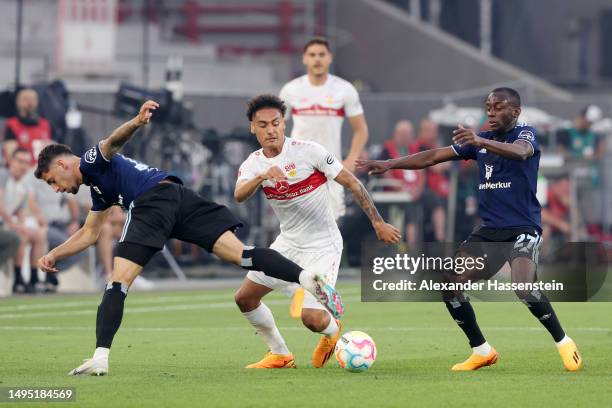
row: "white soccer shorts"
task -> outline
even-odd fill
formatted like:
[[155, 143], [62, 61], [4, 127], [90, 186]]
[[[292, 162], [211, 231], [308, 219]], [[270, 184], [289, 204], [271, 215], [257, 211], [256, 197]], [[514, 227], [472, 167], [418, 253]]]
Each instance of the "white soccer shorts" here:
[[[334, 287], [337, 280], [338, 272], [342, 254], [342, 250], [335, 250], [331, 248], [327, 248], [320, 252], [305, 252], [294, 249], [276, 241], [270, 247], [297, 264], [304, 268], [322, 273], [327, 283]], [[296, 289], [300, 287], [297, 283], [289, 282], [267, 276], [263, 272], [250, 270], [247, 274], [247, 278], [256, 283], [281, 292], [288, 296], [292, 296]], [[303, 308], [317, 309], [326, 310], [313, 295], [306, 291], [305, 292]]]

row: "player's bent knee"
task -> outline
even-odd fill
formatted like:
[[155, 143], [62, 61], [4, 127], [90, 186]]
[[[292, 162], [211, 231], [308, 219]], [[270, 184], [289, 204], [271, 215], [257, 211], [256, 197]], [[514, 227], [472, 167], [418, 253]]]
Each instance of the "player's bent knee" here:
[[325, 329], [329, 323], [329, 316], [327, 312], [322, 310], [314, 309], [303, 309], [301, 317], [303, 325], [313, 332], [319, 332]]
[[255, 309], [260, 305], [261, 299], [255, 296], [250, 295], [242, 290], [240, 289], [234, 294], [234, 299], [236, 304], [243, 313], [251, 311]]

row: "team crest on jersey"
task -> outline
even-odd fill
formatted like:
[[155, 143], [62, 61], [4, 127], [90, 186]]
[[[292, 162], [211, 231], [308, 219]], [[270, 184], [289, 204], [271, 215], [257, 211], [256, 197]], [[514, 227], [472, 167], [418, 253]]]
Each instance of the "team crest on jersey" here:
[[526, 140], [531, 142], [535, 141], [535, 138], [534, 133], [528, 130], [522, 130], [517, 137], [519, 139], [521, 139]]
[[491, 178], [493, 171], [494, 167], [493, 164], [485, 164], [485, 179], [488, 180]]
[[96, 159], [97, 155], [97, 152], [95, 147], [94, 147], [90, 149], [85, 153], [85, 161], [88, 163], [94, 163]]
[[295, 177], [297, 174], [297, 169], [295, 163], [291, 163], [284, 166], [284, 170], [287, 172], [290, 177]]

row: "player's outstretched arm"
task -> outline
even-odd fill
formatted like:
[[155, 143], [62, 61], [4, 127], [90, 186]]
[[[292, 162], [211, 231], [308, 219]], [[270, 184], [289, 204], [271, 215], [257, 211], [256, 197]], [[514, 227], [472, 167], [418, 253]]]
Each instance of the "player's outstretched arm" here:
[[414, 170], [427, 168], [436, 164], [452, 160], [455, 160], [459, 158], [451, 146], [447, 147], [432, 149], [410, 155], [388, 160], [357, 160], [356, 164], [358, 168], [365, 168], [370, 175], [382, 174], [391, 169], [409, 169]]
[[85, 249], [96, 242], [100, 233], [102, 226], [111, 210], [111, 207], [103, 211], [90, 211], [86, 219], [84, 226], [79, 229], [62, 244], [58, 246], [42, 257], [38, 261], [38, 266], [45, 272], [58, 272], [58, 269], [54, 267], [56, 262], [78, 253]]
[[388, 243], [397, 243], [401, 237], [400, 232], [393, 226], [385, 222], [379, 213], [366, 189], [360, 181], [347, 169], [343, 169], [334, 180], [351, 191], [355, 199], [370, 220], [379, 240]]
[[149, 99], [141, 107], [137, 116], [115, 129], [111, 135], [100, 142], [100, 149], [104, 157], [108, 160], [122, 148], [129, 140], [137, 129], [149, 123], [151, 119], [153, 111], [159, 107], [158, 103]]
[[245, 180], [238, 182], [235, 188], [234, 197], [237, 202], [242, 202], [250, 198], [265, 180], [270, 180], [276, 183], [281, 181], [286, 180], [286, 176], [278, 166], [272, 166], [267, 171], [256, 176], [249, 180]]

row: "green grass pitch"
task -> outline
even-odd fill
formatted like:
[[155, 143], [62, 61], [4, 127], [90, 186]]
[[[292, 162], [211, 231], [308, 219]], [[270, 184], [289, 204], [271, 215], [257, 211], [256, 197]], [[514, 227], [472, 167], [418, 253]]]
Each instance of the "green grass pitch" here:
[[[261, 358], [266, 351], [264, 345], [240, 314], [233, 302], [232, 290], [149, 293], [129, 293], [123, 323], [115, 340], [111, 355], [110, 375], [103, 377], [68, 377], [66, 373], [92, 354], [95, 341], [95, 314], [100, 295], [9, 298], [0, 301], [0, 387], [76, 387], [77, 403], [54, 403], [53, 406], [122, 407], [224, 407], [402, 407], [413, 406], [520, 407], [608, 406], [612, 400], [612, 323], [610, 303], [556, 303], [555, 308], [568, 334], [576, 340], [585, 360], [584, 370], [576, 373], [565, 372], [551, 339], [521, 303], [474, 303], [480, 324], [488, 340], [502, 355], [496, 366], [469, 373], [453, 373], [448, 368], [469, 355], [467, 342], [441, 303], [360, 303], [358, 285], [339, 285], [348, 306], [343, 328], [367, 331], [377, 343], [378, 359], [368, 372], [356, 374], [345, 372], [332, 360], [323, 370], [310, 367], [310, 355], [319, 337], [288, 317], [288, 299], [272, 294], [266, 301], [275, 314], [277, 323], [296, 359], [297, 370], [245, 370], [243, 366]], [[19, 407], [42, 406], [38, 403], [18, 403]]]

